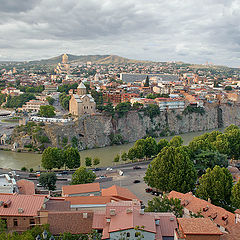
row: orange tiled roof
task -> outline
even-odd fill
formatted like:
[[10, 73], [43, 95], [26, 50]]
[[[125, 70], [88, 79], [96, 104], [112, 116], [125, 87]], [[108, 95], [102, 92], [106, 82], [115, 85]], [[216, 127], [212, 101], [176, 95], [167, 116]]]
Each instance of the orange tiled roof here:
[[20, 179], [22, 180], [17, 181], [17, 184], [19, 191], [20, 194], [29, 195], [34, 195], [35, 193], [35, 187], [34, 182], [24, 179]]
[[[5, 209], [4, 206], [0, 206], [0, 216], [36, 216], [38, 211], [40, 210], [44, 202], [45, 198], [45, 196], [31, 195], [8, 194], [1, 194], [0, 197], [0, 201], [3, 201], [5, 204], [8, 200], [9, 206]], [[23, 212], [20, 212], [19, 209], [23, 209]]]
[[219, 239], [224, 240], [239, 240], [240, 238], [240, 223], [238, 223], [236, 224], [230, 228], [230, 233], [227, 233], [220, 237], [222, 238]]
[[179, 218], [177, 219], [180, 226], [180, 228], [183, 232], [184, 234], [188, 235], [222, 235], [221, 231], [219, 229], [210, 219], [204, 218]]
[[78, 194], [85, 193], [96, 192], [100, 191], [100, 184], [98, 183], [90, 183], [86, 184], [72, 185], [68, 185], [62, 186], [62, 192], [63, 196], [65, 196], [73, 194]]
[[200, 211], [201, 211], [201, 216], [202, 214], [205, 218], [209, 218], [213, 219], [214, 223], [219, 225], [229, 230], [229, 228], [235, 224], [235, 215], [232, 213], [220, 207], [216, 206], [212, 204], [207, 201], [203, 200], [192, 195], [192, 193], [187, 193], [185, 194], [174, 191], [171, 191], [168, 196], [168, 198], [177, 198], [181, 199], [181, 202], [184, 207], [190, 211], [196, 214]]
[[117, 197], [123, 200], [131, 200], [136, 199], [138, 200], [137, 196], [135, 195], [130, 191], [126, 188], [121, 187], [116, 185], [113, 185], [113, 186], [106, 189], [102, 189], [102, 196], [112, 196]]

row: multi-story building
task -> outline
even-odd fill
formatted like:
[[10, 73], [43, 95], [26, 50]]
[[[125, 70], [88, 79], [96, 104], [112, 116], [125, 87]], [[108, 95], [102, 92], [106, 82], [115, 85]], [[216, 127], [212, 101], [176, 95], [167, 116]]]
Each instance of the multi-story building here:
[[22, 108], [17, 109], [19, 110], [29, 112], [36, 112], [40, 111], [40, 107], [42, 106], [49, 105], [46, 102], [38, 100], [31, 100], [27, 102], [22, 106]]

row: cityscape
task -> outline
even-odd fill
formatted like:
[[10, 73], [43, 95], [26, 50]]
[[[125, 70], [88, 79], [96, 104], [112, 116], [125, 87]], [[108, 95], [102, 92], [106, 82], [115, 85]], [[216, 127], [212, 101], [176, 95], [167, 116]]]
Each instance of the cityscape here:
[[[10, 3], [3, 3], [0, 15], [9, 25], [8, 29], [0, 21], [0, 32], [7, 32], [0, 41], [0, 240], [15, 240], [53, 239], [60, 240], [100, 239], [119, 240], [147, 239], [154, 240], [240, 240], [240, 77], [239, 58], [227, 42], [225, 46], [221, 45], [224, 38], [224, 29], [221, 35], [223, 39], [215, 39], [213, 32], [220, 26], [225, 29], [225, 19], [229, 21], [229, 42], [240, 31], [237, 26], [239, 3], [235, 1], [225, 2], [212, 1], [208, 6], [190, 3], [175, 1], [176, 6], [166, 1], [137, 1], [122, 2], [105, 0], [101, 3], [71, 0], [71, 4], [60, 1], [56, 7], [53, 2], [23, 0], [22, 7], [14, 0]], [[165, 36], [170, 37], [165, 20], [166, 15], [180, 29], [179, 22], [190, 25], [189, 29], [181, 26], [182, 33], [186, 30], [189, 34], [188, 44], [184, 39], [177, 28], [174, 37], [164, 42]], [[199, 39], [195, 38], [196, 29], [203, 30], [204, 23], [209, 24], [209, 36], [216, 41], [214, 46], [199, 31]], [[212, 9], [221, 12], [221, 22], [215, 13], [208, 15]], [[165, 50], [156, 44], [156, 36], [164, 44]], [[11, 29], [19, 28], [13, 34], [17, 39], [9, 38]], [[177, 5], [182, 10], [178, 17], [174, 16]], [[188, 7], [197, 15], [191, 16]], [[174, 43], [175, 50], [167, 51]], [[151, 44], [157, 52], [148, 49]], [[61, 13], [62, 19], [54, 18]], [[150, 43], [145, 46], [145, 37]], [[129, 33], [129, 40], [124, 39]], [[219, 52], [214, 48], [219, 45]], [[13, 49], [14, 42], [18, 43]]]

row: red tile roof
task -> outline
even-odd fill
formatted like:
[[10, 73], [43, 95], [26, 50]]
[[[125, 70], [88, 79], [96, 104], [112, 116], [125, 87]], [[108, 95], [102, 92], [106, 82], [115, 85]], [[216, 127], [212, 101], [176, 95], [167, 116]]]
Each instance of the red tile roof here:
[[106, 189], [102, 189], [102, 196], [112, 196], [117, 197], [123, 200], [131, 200], [136, 199], [138, 200], [137, 196], [135, 195], [130, 191], [126, 188], [121, 187], [116, 185], [113, 185], [113, 186]]
[[236, 224], [230, 228], [230, 233], [224, 234], [223, 237], [222, 235], [220, 239], [223, 240], [239, 240], [240, 238], [240, 223], [238, 223]]
[[[0, 201], [7, 202], [7, 201], [11, 201], [9, 207], [5, 208], [3, 206], [0, 206], [0, 216], [35, 216], [39, 215], [37, 213], [41, 208], [44, 202], [45, 198], [45, 196], [31, 195], [8, 194], [0, 194]], [[21, 210], [22, 208], [23, 212], [21, 214]]]
[[29, 195], [34, 195], [35, 193], [35, 187], [34, 182], [24, 179], [20, 179], [22, 180], [17, 181], [17, 184], [19, 191], [20, 194]]
[[[49, 212], [48, 217], [48, 223], [50, 226], [50, 231], [53, 235], [57, 235], [61, 233], [68, 232], [75, 234], [87, 233], [91, 232], [92, 228], [93, 218], [93, 212], [87, 211], [68, 211], [66, 212]], [[84, 218], [84, 213], [87, 213], [87, 218]]]
[[72, 185], [68, 185], [62, 186], [62, 195], [65, 196], [74, 194], [78, 194], [87, 193], [96, 192], [100, 191], [100, 184], [98, 183], [89, 183], [87, 184]]
[[185, 235], [222, 235], [221, 231], [219, 229], [210, 219], [204, 218], [178, 218], [177, 220], [179, 224], [179, 228], [182, 230]]
[[[177, 198], [181, 199], [181, 202], [184, 207], [190, 211], [196, 214], [200, 211], [201, 211], [201, 216], [202, 214], [205, 218], [209, 218], [213, 219], [214, 223], [219, 225], [229, 230], [229, 228], [235, 224], [235, 215], [232, 213], [220, 207], [216, 206], [212, 204], [207, 201], [203, 200], [192, 195], [192, 193], [187, 193], [185, 194], [174, 191], [171, 191], [168, 196], [168, 198]], [[225, 216], [227, 217], [224, 221], [223, 217]]]
[[99, 212], [94, 212], [93, 219], [93, 223], [92, 228], [95, 229], [103, 229], [105, 225], [106, 220], [106, 216], [105, 211], [97, 211]]

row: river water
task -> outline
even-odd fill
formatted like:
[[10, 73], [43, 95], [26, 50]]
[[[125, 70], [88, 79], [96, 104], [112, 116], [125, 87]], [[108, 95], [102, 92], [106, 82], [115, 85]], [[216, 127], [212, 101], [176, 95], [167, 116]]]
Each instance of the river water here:
[[[32, 168], [35, 170], [39, 170], [41, 167], [41, 154], [25, 153], [19, 153], [8, 151], [0, 151], [0, 168], [20, 169], [23, 167]], [[85, 157], [99, 157], [101, 161], [99, 167], [105, 166], [109, 166], [113, 165], [113, 159], [117, 154], [121, 154], [125, 151], [126, 153], [135, 143], [130, 143], [122, 145], [114, 146], [110, 146], [102, 148], [93, 149], [85, 150], [80, 152], [82, 166], [84, 163]], [[179, 135], [183, 138], [185, 146], [196, 136], [198, 136], [206, 132], [210, 132], [213, 130], [208, 130], [210, 131], [205, 131], [188, 133]], [[162, 137], [169, 140], [173, 137]], [[158, 142], [161, 138], [157, 138]]]

